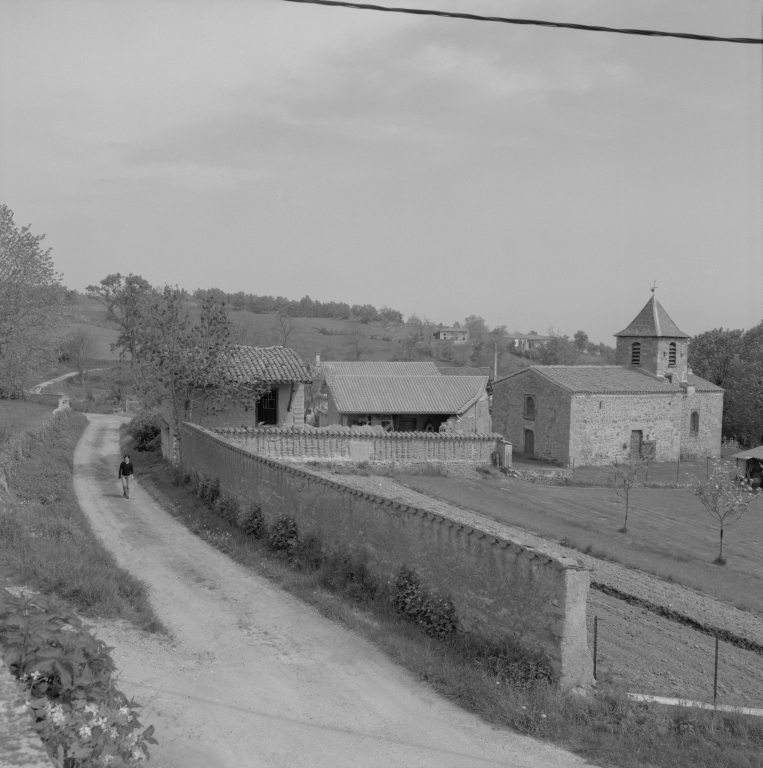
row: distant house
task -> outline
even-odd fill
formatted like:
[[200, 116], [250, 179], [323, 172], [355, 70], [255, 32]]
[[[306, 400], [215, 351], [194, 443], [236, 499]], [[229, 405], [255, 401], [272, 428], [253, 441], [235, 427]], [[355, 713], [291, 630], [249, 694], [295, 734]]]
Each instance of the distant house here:
[[514, 348], [521, 351], [525, 351], [543, 346], [550, 341], [552, 337], [535, 334], [510, 334], [503, 337], [513, 342]]
[[694, 455], [703, 457], [720, 455], [723, 390], [692, 373], [688, 366], [688, 336], [679, 330], [653, 295], [647, 304], [627, 328], [617, 334], [617, 366], [531, 366], [493, 382], [493, 417], [496, 427], [524, 456], [553, 460], [565, 465], [572, 463], [603, 465], [640, 456], [650, 456], [659, 461], [674, 461], [681, 456]]
[[[240, 406], [231, 406], [219, 414], [204, 415], [197, 408], [189, 420], [209, 427], [298, 426], [304, 425], [305, 409], [305, 385], [312, 382], [312, 375], [308, 367], [294, 351], [289, 348], [280, 346], [264, 348], [237, 346], [228, 363], [229, 374], [232, 381], [256, 384], [263, 383], [268, 386], [268, 391], [260, 397], [255, 406], [248, 410]], [[162, 454], [169, 459], [175, 450], [174, 420], [169, 403], [163, 403]]]
[[467, 343], [469, 338], [469, 334], [467, 329], [457, 328], [438, 328], [433, 333], [433, 340], [451, 341], [456, 344]]
[[326, 379], [327, 409], [325, 415], [320, 414], [319, 426], [341, 425], [346, 426], [377, 426], [389, 431], [412, 431], [431, 432], [446, 431], [487, 434], [492, 431], [487, 388], [488, 376], [444, 376], [436, 375], [329, 375]]

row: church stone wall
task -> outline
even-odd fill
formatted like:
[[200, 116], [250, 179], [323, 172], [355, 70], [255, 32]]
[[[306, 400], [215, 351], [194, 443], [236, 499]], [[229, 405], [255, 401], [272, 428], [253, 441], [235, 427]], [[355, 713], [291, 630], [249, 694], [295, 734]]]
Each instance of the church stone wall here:
[[[493, 382], [493, 430], [502, 434], [513, 445], [515, 453], [525, 454], [525, 430], [533, 430], [535, 445], [534, 457], [555, 461], [565, 464], [569, 461], [570, 412], [570, 393], [529, 369], [506, 380]], [[525, 412], [525, 399], [527, 395], [535, 397], [535, 419], [527, 419]]]
[[673, 394], [578, 394], [572, 397], [572, 425], [570, 439], [570, 459], [574, 459], [576, 465], [602, 465], [630, 458], [630, 444], [631, 432], [636, 430], [642, 431], [644, 441], [656, 441], [656, 461], [675, 461], [679, 456], [681, 437], [681, 404], [682, 394], [678, 390]]
[[[675, 372], [681, 377], [686, 373], [688, 365], [688, 344], [685, 339], [665, 337], [618, 337], [616, 349], [616, 364], [631, 367], [631, 358], [632, 344], [638, 341], [641, 345], [641, 363], [639, 367], [656, 375], [662, 376], [669, 372]], [[676, 367], [668, 368], [669, 356], [669, 346], [671, 342], [676, 343]]]
[[[723, 406], [723, 392], [696, 392], [682, 396], [681, 433], [681, 456], [714, 457], [720, 456], [721, 446]], [[696, 410], [699, 415], [699, 430], [697, 435], [691, 435], [691, 415]]]

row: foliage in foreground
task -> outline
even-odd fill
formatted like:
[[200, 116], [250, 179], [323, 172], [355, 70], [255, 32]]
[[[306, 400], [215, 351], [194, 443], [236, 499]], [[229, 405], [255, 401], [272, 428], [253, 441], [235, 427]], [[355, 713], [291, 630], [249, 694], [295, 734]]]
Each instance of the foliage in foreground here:
[[49, 752], [60, 768], [85, 768], [91, 766], [135, 767], [148, 757], [148, 744], [156, 744], [153, 725], [144, 729], [137, 716], [138, 705], [131, 701], [116, 687], [114, 677], [115, 665], [104, 642], [94, 637], [87, 626], [60, 601], [44, 597], [18, 598], [0, 589], [0, 651], [7, 666], [20, 683], [40, 734]]

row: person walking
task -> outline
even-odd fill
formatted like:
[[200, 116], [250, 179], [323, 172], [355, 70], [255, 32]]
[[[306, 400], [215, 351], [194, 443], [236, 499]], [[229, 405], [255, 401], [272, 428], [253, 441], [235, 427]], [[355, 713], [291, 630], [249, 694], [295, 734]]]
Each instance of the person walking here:
[[128, 499], [130, 498], [130, 488], [131, 482], [134, 472], [132, 463], [129, 455], [125, 455], [123, 461], [119, 467], [119, 477], [122, 482], [123, 492], [123, 496]]

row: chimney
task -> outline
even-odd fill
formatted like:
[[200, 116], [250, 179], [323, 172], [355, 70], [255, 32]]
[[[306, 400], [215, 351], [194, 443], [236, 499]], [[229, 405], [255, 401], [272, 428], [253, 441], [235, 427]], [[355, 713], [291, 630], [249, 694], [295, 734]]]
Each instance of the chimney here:
[[320, 353], [316, 352], [315, 359], [316, 365], [319, 364], [320, 364]]

